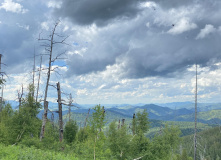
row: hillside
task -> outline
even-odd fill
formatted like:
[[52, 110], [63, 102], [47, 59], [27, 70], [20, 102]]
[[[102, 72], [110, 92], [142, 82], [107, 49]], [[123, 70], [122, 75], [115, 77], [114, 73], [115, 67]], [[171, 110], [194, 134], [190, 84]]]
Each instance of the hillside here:
[[[179, 126], [183, 136], [190, 135], [194, 133], [194, 111], [185, 108], [177, 109], [175, 110], [167, 107], [163, 107], [153, 104], [147, 104], [142, 106], [123, 105], [118, 107], [114, 107], [105, 109], [106, 113], [105, 128], [114, 120], [118, 121], [119, 120], [125, 119], [125, 122], [130, 128], [132, 119], [134, 113], [136, 113], [145, 109], [147, 110], [150, 123], [150, 127], [149, 131], [146, 135], [152, 138], [154, 134], [160, 131], [162, 127], [163, 127], [167, 124], [173, 124]], [[202, 122], [198, 124], [198, 132], [212, 127], [211, 125], [216, 125], [220, 123], [221, 116], [221, 110], [210, 110], [212, 111], [200, 112], [198, 114], [198, 122]], [[88, 109], [81, 108], [79, 109], [72, 110], [71, 114], [71, 118], [77, 122], [78, 126], [83, 127], [88, 113]], [[64, 125], [68, 121], [69, 117], [67, 109], [63, 113]], [[58, 113], [53, 112], [54, 117], [54, 121], [57, 122], [58, 120]], [[88, 120], [89, 121], [91, 116], [94, 111], [92, 108], [89, 115]], [[50, 111], [47, 118], [52, 119], [52, 114]], [[38, 115], [39, 119], [43, 113], [43, 110]]]
[[[204, 157], [208, 160], [215, 160], [219, 159], [220, 156], [221, 158], [221, 129], [220, 127], [216, 127], [214, 128], [208, 129], [198, 133], [197, 138], [198, 153], [197, 157]], [[182, 147], [187, 149], [187, 153], [191, 156], [193, 157], [193, 135], [189, 136], [187, 136], [183, 138], [183, 143]]]
[[[198, 122], [206, 123], [211, 124], [220, 124], [221, 120], [221, 110], [209, 110], [211, 111], [199, 112], [198, 111], [197, 119], [198, 117]], [[185, 121], [189, 121], [193, 120], [193, 116], [194, 118], [193, 113], [191, 116], [191, 114], [189, 115], [182, 115], [176, 118], [179, 120]]]
[[[163, 128], [166, 126], [164, 125], [174, 125], [179, 127], [181, 131], [181, 136], [190, 135], [194, 133], [194, 122], [176, 121], [165, 121], [154, 119], [149, 119], [150, 123], [150, 128], [146, 135], [146, 136], [151, 137], [152, 137], [157, 133]], [[116, 121], [120, 120], [125, 119], [125, 122], [128, 127], [131, 127], [132, 120], [132, 116], [129, 116], [124, 113], [126, 112], [117, 112], [116, 110], [108, 109], [106, 111], [105, 125], [105, 129], [112, 121], [116, 120]], [[72, 112], [71, 115], [71, 119], [75, 120], [77, 122], [78, 126], [83, 127], [85, 122], [86, 116], [87, 118], [87, 113], [78, 113]], [[208, 128], [211, 128], [211, 126], [207, 124], [202, 123], [198, 123], [198, 131], [201, 131]], [[67, 114], [63, 116], [64, 120], [64, 124], [65, 123], [68, 121], [69, 117], [69, 115]], [[90, 113], [88, 117], [88, 122], [90, 121], [91, 115], [93, 113]]]
[[[163, 107], [167, 107], [171, 109], [178, 109], [185, 108], [190, 110], [194, 110], [194, 105], [196, 105], [192, 102], [174, 102], [170, 103], [166, 103], [156, 104]], [[221, 109], [221, 103], [199, 103], [197, 104], [198, 106], [199, 111], [206, 111], [218, 109]]]

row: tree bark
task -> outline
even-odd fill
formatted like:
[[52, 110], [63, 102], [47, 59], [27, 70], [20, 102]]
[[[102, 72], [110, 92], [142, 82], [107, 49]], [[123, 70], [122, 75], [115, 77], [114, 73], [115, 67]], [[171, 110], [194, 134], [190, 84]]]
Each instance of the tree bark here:
[[63, 140], [63, 123], [62, 114], [62, 110], [61, 95], [60, 84], [58, 81], [57, 86], [58, 99], [58, 103], [59, 115], [59, 139], [61, 143]]
[[[51, 71], [51, 67], [53, 48], [54, 40], [54, 36], [57, 25], [58, 27], [59, 22], [57, 22], [54, 27], [52, 31], [50, 42], [50, 48], [49, 53], [50, 51], [49, 58], [49, 66], [47, 75], [47, 79], [45, 91], [44, 100], [44, 113], [47, 113], [47, 96], [49, 83], [50, 79]], [[47, 119], [47, 114], [45, 119], [45, 115], [43, 118], [41, 130], [40, 137], [40, 142], [44, 136], [45, 126]]]
[[41, 71], [42, 61], [42, 57], [41, 55], [40, 67], [39, 72], [38, 83], [37, 90], [36, 101], [37, 103], [38, 97], [39, 87], [41, 75]]

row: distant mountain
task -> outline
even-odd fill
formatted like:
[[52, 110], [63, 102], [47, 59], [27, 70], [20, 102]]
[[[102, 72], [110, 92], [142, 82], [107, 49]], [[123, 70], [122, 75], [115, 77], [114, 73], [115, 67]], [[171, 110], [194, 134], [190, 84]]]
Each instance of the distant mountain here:
[[9, 100], [4, 102], [7, 104], [7, 103], [11, 105], [13, 109], [16, 109], [14, 110], [18, 109], [19, 103], [19, 102], [11, 100]]
[[[146, 109], [149, 115], [149, 119], [152, 119], [166, 121], [186, 121], [193, 122], [194, 120], [194, 103], [190, 102], [172, 102], [174, 103], [154, 104], [144, 104], [140, 103], [135, 105], [127, 104], [105, 104], [100, 106], [104, 106], [106, 111], [109, 111], [106, 113], [117, 114], [127, 117], [132, 117], [134, 113], [136, 113], [145, 109]], [[213, 124], [220, 123], [221, 121], [221, 111], [221, 103], [198, 103], [198, 121], [204, 123]], [[72, 113], [87, 114], [89, 108], [95, 108], [96, 104], [80, 104], [74, 103], [72, 108], [71, 106], [71, 111]], [[57, 103], [49, 102], [49, 109], [54, 113], [48, 112], [48, 117], [52, 117], [53, 114], [54, 118], [54, 119], [58, 118], [58, 113], [55, 112], [58, 111], [58, 105]], [[13, 109], [18, 109], [18, 102], [16, 101], [6, 101], [6, 103], [10, 103], [11, 104]], [[64, 105], [63, 106], [63, 115], [69, 114], [68, 113], [68, 106]], [[43, 113], [42, 109], [38, 115], [39, 118], [42, 118]], [[91, 109], [90, 114], [94, 111]]]
[[175, 109], [188, 108], [193, 108], [194, 107], [194, 103], [190, 102], [174, 102], [170, 103], [162, 103], [156, 104], [162, 106], [163, 107], [167, 107], [171, 109]]
[[[121, 107], [105, 108], [106, 113], [105, 124], [105, 130], [109, 124], [110, 123], [115, 120], [118, 121], [122, 121], [122, 119], [125, 119], [125, 123], [129, 126], [131, 126], [131, 125], [133, 114], [143, 110], [146, 109], [149, 114], [150, 128], [149, 133], [148, 131], [147, 136], [152, 137], [163, 127], [167, 124], [172, 125], [177, 125], [181, 129], [182, 135], [182, 136], [192, 134], [194, 130], [194, 120], [193, 118], [194, 112], [190, 110], [184, 108], [175, 110], [165, 107], [163, 107], [153, 104], [147, 104], [149, 105], [137, 106]], [[198, 123], [198, 131], [203, 130], [211, 127], [211, 126], [207, 124], [215, 124], [211, 122], [215, 119], [217, 117], [216, 122], [220, 122], [219, 116], [217, 116], [221, 113], [221, 109], [216, 115], [216, 116], [209, 118], [209, 116], [213, 115], [215, 111], [206, 113], [201, 113], [201, 112], [198, 114], [200, 118], [204, 118], [198, 121], [203, 123]], [[88, 109], [82, 108], [78, 109], [76, 109], [71, 111], [71, 119], [75, 120], [77, 122], [78, 126], [83, 127], [88, 113]], [[56, 124], [58, 121], [58, 113], [53, 111], [53, 115], [51, 112], [48, 112], [48, 119], [51, 121], [53, 117]], [[62, 114], [63, 114], [63, 118], [64, 126], [69, 119], [69, 117], [68, 110], [64, 110]], [[90, 112], [87, 123], [89, 123], [91, 117], [94, 110], [90, 108]], [[39, 118], [42, 118], [43, 113], [42, 109], [38, 115]]]
[[[170, 103], [164, 103], [156, 104], [161, 106], [163, 107], [167, 107], [171, 109], [179, 109], [184, 108], [192, 110], [194, 110], [195, 106], [195, 103], [189, 102], [174, 102]], [[198, 111], [207, 111], [217, 109], [221, 109], [221, 103], [199, 103], [197, 105], [198, 107]]]
[[166, 107], [162, 107], [154, 104], [146, 104], [148, 105], [140, 106], [130, 106], [126, 108], [126, 106], [124, 109], [114, 108], [107, 109], [113, 111], [120, 113], [124, 115], [131, 116], [133, 116], [133, 114], [143, 110], [146, 109], [148, 113], [148, 115], [150, 119], [165, 120], [169, 121], [170, 120], [174, 120], [176, 116], [184, 115], [188, 114], [192, 114], [193, 112], [190, 110], [184, 108], [182, 109], [174, 110]]
[[[221, 110], [209, 110], [211, 111], [198, 112], [197, 117], [197, 121], [200, 122], [210, 124], [220, 124], [221, 122]], [[190, 121], [192, 120], [193, 122], [194, 116], [193, 114], [188, 114], [190, 115], [181, 115], [178, 117], [176, 118], [180, 121]]]

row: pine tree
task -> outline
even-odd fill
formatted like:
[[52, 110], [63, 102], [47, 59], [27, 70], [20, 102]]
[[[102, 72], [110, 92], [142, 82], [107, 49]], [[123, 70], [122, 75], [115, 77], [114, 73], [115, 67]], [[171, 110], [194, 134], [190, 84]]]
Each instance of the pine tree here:
[[78, 127], [75, 121], [71, 120], [70, 121], [69, 120], [65, 126], [64, 133], [64, 138], [66, 141], [66, 142], [70, 144], [70, 143], [74, 142], [77, 134], [78, 128]]

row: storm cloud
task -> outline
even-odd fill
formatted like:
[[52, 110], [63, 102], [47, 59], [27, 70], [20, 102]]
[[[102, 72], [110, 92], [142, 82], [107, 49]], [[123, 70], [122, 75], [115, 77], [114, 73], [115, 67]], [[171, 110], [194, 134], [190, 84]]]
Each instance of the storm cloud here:
[[2, 62], [8, 66], [3, 66], [3, 70], [8, 74], [15, 73], [22, 73], [27, 72], [27, 68], [31, 69], [30, 68], [29, 63], [33, 64], [33, 59], [34, 49], [36, 45], [36, 54], [39, 54], [38, 50], [39, 50], [37, 42], [37, 37], [40, 32], [38, 24], [45, 18], [40, 14], [45, 11], [46, 7], [39, 1], [34, 0], [30, 2], [16, 2], [9, 0], [4, 0], [4, 2], [0, 3], [0, 35], [1, 39], [0, 40], [0, 52], [3, 56]]
[[[54, 16], [65, 18], [64, 21], [68, 22], [66, 28], [70, 28], [65, 34], [71, 35], [70, 42], [76, 43], [77, 47], [70, 49], [67, 61], [68, 67], [67, 77], [71, 74], [78, 75], [82, 75], [104, 71], [109, 67], [114, 66], [118, 66], [118, 70], [123, 78], [141, 78], [155, 76], [172, 77], [183, 72], [190, 66], [197, 63], [203, 66], [208, 66], [212, 69], [216, 68], [212, 65], [220, 61], [220, 49], [219, 41], [221, 34], [221, 21], [219, 8], [221, 4], [218, 0], [212, 1], [205, 1], [189, 0], [184, 2], [172, 0], [162, 1], [150, 1], [116, 0], [112, 1], [102, 0], [89, 1], [91, 0], [75, 1], [66, 0], [68, 1], [61, 1], [60, 5], [52, 8]], [[28, 57], [32, 61], [33, 52], [37, 36], [41, 30], [40, 24], [46, 24], [45, 17], [40, 16], [40, 12], [46, 13], [47, 8], [43, 2], [37, 5], [36, 1], [32, 3], [21, 3], [20, 6], [27, 12], [15, 13], [9, 10], [5, 10], [1, 7], [1, 16], [0, 33], [3, 38], [0, 45], [1, 51], [4, 54], [5, 62], [10, 66], [20, 65], [19, 71], [23, 72], [25, 68], [22, 61]], [[36, 47], [37, 52], [42, 52], [43, 48]], [[37, 15], [34, 19], [30, 19], [32, 14]], [[77, 53], [83, 48], [85, 51], [79, 54]], [[81, 43], [87, 43], [88, 45], [82, 47]], [[38, 6], [40, 10], [34, 9], [34, 6]], [[18, 19], [18, 17], [22, 14], [23, 19]], [[9, 72], [16, 72], [16, 70], [10, 69]], [[10, 58], [9, 54], [13, 55], [14, 59]], [[13, 19], [17, 19], [16, 24]], [[61, 47], [58, 51], [63, 51]], [[49, 29], [53, 26], [47, 26]]]
[[[31, 71], [33, 67], [33, 60], [34, 46], [36, 54], [46, 53], [43, 44], [37, 41], [40, 32], [43, 38], [48, 38], [55, 23], [59, 20], [61, 22], [57, 28], [56, 35], [70, 36], [67, 40], [68, 45], [56, 44], [53, 49], [53, 57], [60, 53], [67, 53], [61, 59], [53, 64], [53, 68], [64, 66], [57, 70], [61, 75], [52, 72], [50, 84], [55, 84], [59, 81], [65, 93], [72, 93], [79, 103], [145, 103], [180, 101], [187, 101], [194, 100], [195, 76], [195, 63], [199, 64], [199, 100], [214, 102], [220, 102], [221, 62], [221, 47], [220, 43], [221, 33], [221, 0], [154, 0], [150, 1], [142, 0], [53, 0], [34, 0], [30, 1], [18, 0], [1, 0], [0, 5], [0, 52], [3, 56], [2, 61], [7, 67], [3, 65], [1, 70], [8, 74], [7, 85], [4, 91], [5, 98], [13, 100], [17, 98], [17, 92], [23, 84], [28, 84], [31, 80]], [[42, 96], [46, 79], [46, 70], [42, 71], [40, 93]], [[49, 101], [57, 101], [53, 86], [49, 91]], [[44, 55], [42, 64], [43, 68], [47, 68], [48, 56]], [[40, 57], [36, 57], [36, 64], [38, 69]], [[59, 41], [59, 36], [55, 36], [55, 41]]]
[[102, 27], [97, 26], [95, 35], [91, 36], [91, 44], [83, 54], [73, 54], [68, 61], [69, 69], [69, 74], [73, 73], [77, 75], [86, 74], [93, 72], [105, 71], [107, 66], [112, 66], [116, 65], [121, 66], [120, 70], [122, 78], [140, 78], [156, 76], [171, 77], [179, 76], [191, 66], [196, 63], [202, 66], [207, 66], [214, 70], [214, 64], [221, 61], [221, 47], [219, 44], [219, 40], [221, 36], [221, 18], [219, 15], [218, 6], [221, 7], [221, 3], [218, 1], [202, 1], [202, 3], [195, 1], [190, 1], [183, 3], [179, 3], [180, 7], [176, 8], [170, 7], [166, 8], [160, 7], [164, 4], [160, 1], [159, 3], [149, 2], [143, 9], [138, 16], [133, 18], [115, 22], [108, 26]]
[[120, 20], [125, 18], [127, 19], [135, 17], [141, 10], [139, 6], [141, 2], [144, 2], [144, 0], [135, 0], [137, 1], [131, 0], [92, 0], [94, 1], [88, 0], [63, 0], [62, 3], [61, 7], [55, 10], [56, 16], [60, 17], [59, 16], [67, 18], [76, 23], [80, 25], [89, 25], [94, 23], [98, 26], [102, 26], [106, 25], [116, 19]]

